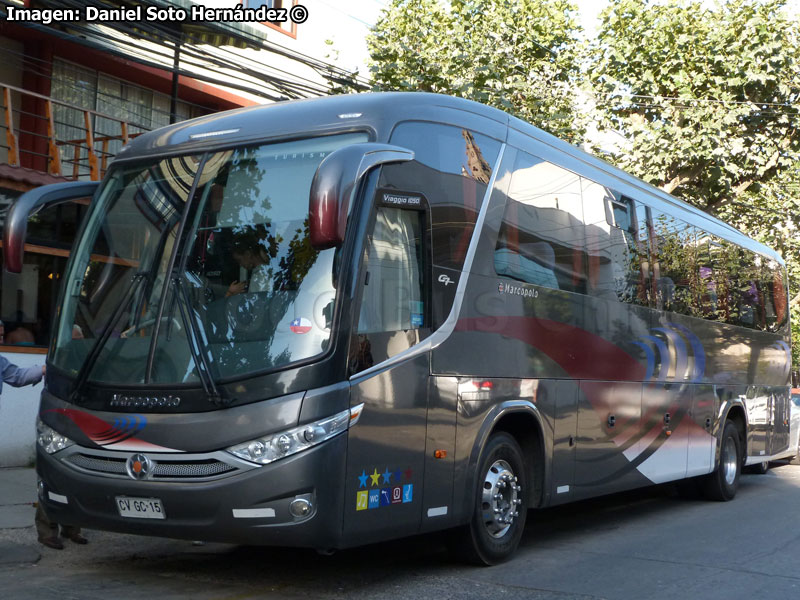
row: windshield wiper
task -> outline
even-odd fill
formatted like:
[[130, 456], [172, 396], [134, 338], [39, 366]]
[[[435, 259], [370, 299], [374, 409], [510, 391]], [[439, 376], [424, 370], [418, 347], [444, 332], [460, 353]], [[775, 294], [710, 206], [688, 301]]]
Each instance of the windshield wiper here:
[[130, 284], [123, 297], [114, 310], [110, 319], [106, 324], [91, 349], [77, 374], [73, 388], [70, 395], [70, 402], [78, 404], [79, 392], [85, 384], [99, 355], [109, 338], [112, 332], [114, 327], [119, 320], [135, 294], [147, 278], [147, 272], [136, 272], [133, 276]]
[[223, 398], [215, 384], [208, 359], [202, 348], [201, 334], [191, 314], [192, 304], [183, 280], [180, 276], [176, 276], [171, 280], [177, 291], [176, 296], [182, 322], [187, 333], [187, 340], [192, 356], [197, 367], [198, 375], [205, 392], [208, 396], [210, 402], [218, 406], [224, 406], [230, 403], [230, 399]]
[[[186, 226], [193, 204], [199, 181], [200, 174], [202, 173], [208, 159], [208, 152], [199, 161], [191, 187], [185, 199], [185, 204], [174, 234], [174, 243], [165, 270], [165, 274], [173, 274], [175, 270], [176, 259], [181, 245], [184, 241], [184, 234]], [[151, 383], [159, 334], [170, 285], [163, 285], [155, 317], [154, 327], [147, 358], [144, 380], [145, 384]]]

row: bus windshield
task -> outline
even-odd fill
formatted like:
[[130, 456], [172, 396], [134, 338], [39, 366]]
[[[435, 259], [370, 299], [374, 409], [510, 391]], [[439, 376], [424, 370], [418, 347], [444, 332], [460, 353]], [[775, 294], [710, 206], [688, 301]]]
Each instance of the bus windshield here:
[[93, 382], [121, 384], [192, 384], [202, 381], [204, 373], [217, 381], [275, 369], [322, 354], [328, 347], [335, 297], [334, 249], [319, 251], [310, 246], [308, 231], [308, 200], [312, 178], [321, 160], [339, 147], [368, 140], [366, 134], [357, 133], [238, 148], [203, 155], [172, 157], [116, 166], [109, 176], [74, 249], [66, 276], [65, 293], [53, 355], [55, 366]]

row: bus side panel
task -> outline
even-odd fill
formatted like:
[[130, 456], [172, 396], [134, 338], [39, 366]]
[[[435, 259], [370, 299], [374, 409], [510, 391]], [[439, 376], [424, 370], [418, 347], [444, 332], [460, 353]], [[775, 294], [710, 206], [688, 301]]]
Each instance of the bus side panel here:
[[642, 437], [637, 446], [637, 454], [634, 460], [639, 471], [653, 483], [661, 483], [685, 477], [687, 469], [689, 432], [691, 428], [691, 413], [693, 398], [693, 386], [686, 383], [666, 383], [654, 382], [644, 386], [642, 396]]
[[789, 391], [784, 387], [768, 386], [750, 386], [744, 395], [744, 399], [748, 418], [747, 455], [753, 464], [753, 458], [779, 456], [788, 450], [789, 442], [789, 408], [790, 396]]
[[774, 428], [769, 450], [769, 455], [777, 455], [785, 452], [788, 448], [790, 441], [789, 435], [790, 409], [791, 400], [790, 391], [782, 387], [771, 389], [772, 404], [773, 408]]
[[719, 411], [719, 400], [714, 391], [714, 386], [707, 384], [693, 385], [693, 400], [689, 423], [688, 455], [687, 460], [687, 477], [691, 477], [710, 473], [714, 467], [716, 439], [713, 433], [715, 418]]
[[770, 445], [770, 439], [773, 427], [772, 400], [770, 393], [770, 388], [759, 386], [750, 386], [740, 392], [745, 402], [749, 427], [747, 433], [747, 456], [756, 457], [769, 455]]
[[630, 382], [581, 381], [578, 411], [578, 435], [575, 474], [575, 489], [572, 499], [587, 498], [650, 484], [637, 470], [638, 447], [642, 439], [641, 419], [642, 387], [640, 383]]
[[425, 456], [424, 485], [422, 492], [422, 531], [430, 531], [447, 527], [454, 524], [453, 491], [454, 468], [456, 457], [456, 424], [458, 383], [456, 377], [429, 377], [429, 386]]
[[576, 454], [578, 439], [578, 406], [580, 390], [576, 382], [565, 380], [556, 381], [555, 390], [555, 397], [552, 402], [554, 407], [553, 418], [554, 429], [553, 438], [552, 480], [550, 492], [551, 504], [560, 504], [574, 499]]
[[361, 380], [354, 380], [351, 387], [351, 405], [365, 404], [359, 422], [349, 430], [346, 478], [344, 482], [344, 546], [357, 545], [414, 534], [419, 530], [422, 506], [429, 368], [429, 355], [421, 355]]

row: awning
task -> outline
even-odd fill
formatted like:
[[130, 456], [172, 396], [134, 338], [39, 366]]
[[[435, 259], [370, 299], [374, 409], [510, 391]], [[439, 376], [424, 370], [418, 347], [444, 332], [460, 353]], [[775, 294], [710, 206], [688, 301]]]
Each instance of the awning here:
[[65, 177], [52, 175], [24, 167], [14, 166], [6, 164], [0, 164], [0, 182], [5, 181], [12, 181], [33, 187], [36, 187], [49, 184], [69, 181], [71, 180]]
[[[107, 26], [116, 28], [149, 40], [161, 43], [174, 41], [176, 36], [183, 37], [184, 41], [215, 46], [231, 46], [243, 49], [248, 48], [261, 49], [266, 39], [266, 32], [263, 27], [257, 27], [247, 23], [234, 22], [169, 21], [153, 22], [146, 21], [132, 22], [102, 23]], [[36, 8], [75, 8], [84, 9], [88, 6], [96, 7], [100, 9], [129, 9], [142, 6], [143, 3], [129, 0], [90, 0], [86, 1], [66, 0], [38, 0]], [[150, 0], [147, 5], [162, 8], [180, 8], [189, 12], [197, 3], [187, 0]], [[69, 23], [60, 23], [62, 27], [69, 29]]]

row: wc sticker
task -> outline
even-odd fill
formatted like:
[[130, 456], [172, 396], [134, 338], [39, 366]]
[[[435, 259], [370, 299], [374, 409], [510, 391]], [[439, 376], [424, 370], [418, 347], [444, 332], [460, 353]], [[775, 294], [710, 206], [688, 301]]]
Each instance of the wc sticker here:
[[361, 511], [389, 507], [396, 504], [404, 504], [413, 502], [413, 483], [410, 483], [414, 472], [410, 469], [390, 469], [385, 466], [381, 472], [376, 466], [369, 471], [363, 468], [361, 474], [356, 476], [358, 488], [356, 492], [356, 511]]

